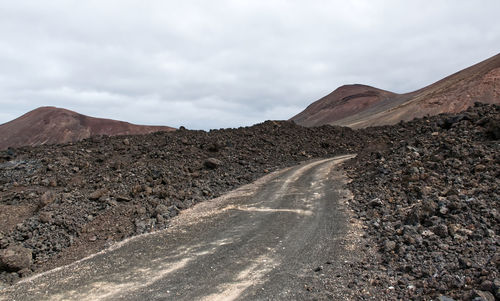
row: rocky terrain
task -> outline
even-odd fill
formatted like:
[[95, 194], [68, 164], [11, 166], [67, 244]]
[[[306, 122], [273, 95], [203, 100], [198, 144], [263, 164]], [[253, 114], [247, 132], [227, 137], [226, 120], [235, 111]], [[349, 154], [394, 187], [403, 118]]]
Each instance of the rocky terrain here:
[[[0, 152], [0, 250], [1, 280], [10, 283], [24, 276], [68, 263], [102, 249], [115, 242], [134, 235], [168, 227], [169, 219], [183, 209], [252, 181], [268, 172], [306, 160], [329, 157], [337, 154], [358, 153], [344, 168], [353, 180], [348, 186], [355, 196], [350, 203], [353, 224], [360, 224], [364, 233], [360, 247], [364, 255], [350, 264], [350, 269], [342, 272], [318, 268], [325, 276], [325, 287], [337, 277], [348, 277], [350, 281], [348, 288], [357, 292], [359, 299], [385, 300], [400, 299], [428, 300], [441, 298], [494, 300], [499, 297], [499, 236], [500, 106], [479, 104], [464, 113], [431, 117], [395, 125], [357, 130], [331, 126], [305, 128], [290, 122], [267, 122], [250, 127], [203, 132], [181, 129], [174, 132], [156, 133], [142, 136], [96, 137], [67, 145], [27, 147]], [[314, 287], [310, 285], [305, 288], [315, 293]]]
[[492, 57], [423, 88], [409, 93], [398, 94], [364, 85], [347, 85], [340, 87], [328, 95], [311, 104], [302, 112], [290, 119], [304, 126], [315, 126], [330, 124], [360, 128], [371, 126], [390, 125], [395, 124], [402, 120], [407, 121], [417, 118], [436, 115], [442, 113], [458, 113], [473, 105], [475, 101], [500, 104], [500, 53]]
[[342, 138], [355, 135], [351, 129], [327, 126], [311, 129], [298, 126], [290, 122], [273, 122], [269, 121], [252, 127], [205, 132], [180, 129], [174, 132], [161, 132], [144, 136], [97, 137], [72, 144], [43, 146], [4, 151], [0, 157], [0, 247], [11, 259], [3, 261], [2, 280], [11, 282], [34, 271], [40, 271], [79, 259], [127, 237], [167, 227], [169, 219], [180, 211], [201, 201], [215, 197], [236, 187], [250, 182], [268, 172], [306, 160], [354, 151], [353, 145]]
[[95, 136], [104, 135], [108, 136], [125, 135], [133, 135], [144, 134], [161, 131], [172, 131], [176, 129], [165, 126], [153, 126], [137, 125], [115, 120], [90, 117], [65, 109], [53, 107], [41, 107], [27, 113], [22, 116], [11, 121], [0, 125], [0, 150], [10, 148], [8, 147], [34, 146], [44, 144], [59, 144], [78, 141], [84, 139]]
[[351, 161], [347, 169], [353, 181], [348, 185], [355, 197], [350, 207], [355, 211], [355, 218], [361, 220], [371, 244], [366, 249], [368, 255], [370, 247], [374, 249], [380, 257], [362, 262], [358, 267], [360, 271], [355, 282], [357, 287], [375, 286], [386, 292], [388, 299], [413, 300], [450, 297], [459, 300], [498, 300], [500, 296], [500, 225], [500, 106], [479, 105], [459, 115], [443, 115], [388, 127], [370, 128], [363, 131], [367, 138], [366, 144], [376, 144], [377, 150], [360, 150], [356, 159]]

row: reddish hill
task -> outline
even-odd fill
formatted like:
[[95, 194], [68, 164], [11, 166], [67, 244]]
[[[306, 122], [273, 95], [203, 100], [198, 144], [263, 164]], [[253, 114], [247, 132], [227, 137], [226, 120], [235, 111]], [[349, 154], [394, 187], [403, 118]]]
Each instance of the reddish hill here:
[[392, 99], [398, 96], [397, 94], [365, 85], [355, 84], [353, 85], [345, 85], [338, 88], [328, 95], [315, 102], [310, 105], [302, 112], [291, 119], [297, 123], [306, 126], [313, 126], [332, 123], [334, 121], [360, 113], [370, 108], [378, 105], [382, 102]]
[[53, 107], [41, 107], [27, 113], [20, 117], [4, 124], [0, 125], [0, 149], [5, 149], [9, 147], [16, 147], [29, 145], [32, 146], [43, 144], [54, 144], [72, 142], [99, 135], [105, 135], [109, 136], [145, 134], [160, 131], [172, 131], [176, 129], [165, 126], [148, 126], [131, 124], [126, 122], [107, 119], [96, 118], [83, 115], [69, 110]]
[[353, 85], [343, 86], [307, 107], [304, 111], [290, 119], [300, 124], [307, 126], [317, 126], [325, 124], [331, 124], [347, 126], [358, 128], [381, 125], [394, 124], [402, 120], [410, 120], [428, 115], [436, 115], [442, 113], [458, 113], [468, 108], [476, 101], [487, 103], [500, 103], [500, 54], [497, 55], [445, 78], [435, 83], [414, 92], [403, 94], [398, 94], [363, 85]]

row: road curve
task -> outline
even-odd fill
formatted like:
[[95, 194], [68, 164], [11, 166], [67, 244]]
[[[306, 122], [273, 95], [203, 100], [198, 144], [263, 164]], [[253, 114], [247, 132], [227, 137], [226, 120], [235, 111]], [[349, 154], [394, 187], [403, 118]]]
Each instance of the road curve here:
[[270, 174], [219, 198], [201, 203], [183, 212], [172, 220], [171, 226], [166, 230], [136, 237], [117, 244], [109, 249], [67, 266], [28, 278], [0, 292], [0, 300], [233, 300], [306, 299], [304, 284], [315, 268], [342, 255], [343, 250], [338, 243], [346, 233], [346, 219], [339, 207], [339, 202], [346, 192], [342, 188], [342, 182], [345, 178], [336, 166], [343, 161], [353, 157], [349, 155], [307, 163]]

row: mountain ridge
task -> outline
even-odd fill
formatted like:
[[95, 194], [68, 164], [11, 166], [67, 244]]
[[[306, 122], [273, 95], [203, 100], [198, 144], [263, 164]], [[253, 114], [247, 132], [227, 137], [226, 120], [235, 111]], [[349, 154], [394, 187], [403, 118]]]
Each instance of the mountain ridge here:
[[407, 121], [429, 115], [436, 115], [442, 113], [458, 113], [472, 106], [474, 102], [493, 103], [500, 103], [500, 53], [483, 61], [448, 76], [436, 82], [409, 93], [399, 94], [369, 86], [357, 84], [341, 86], [326, 96], [314, 102], [301, 112], [290, 119], [301, 125], [308, 126], [316, 126], [327, 124], [346, 126], [354, 128], [394, 124], [400, 121]]

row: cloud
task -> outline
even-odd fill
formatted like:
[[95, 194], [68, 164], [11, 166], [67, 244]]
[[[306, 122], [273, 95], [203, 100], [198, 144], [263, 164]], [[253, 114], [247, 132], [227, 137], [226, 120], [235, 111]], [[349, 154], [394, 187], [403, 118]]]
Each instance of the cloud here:
[[431, 3], [423, 1], [327, 1], [322, 0], [220, 1], [20, 1], [0, 2], [0, 124], [42, 105], [56, 105], [94, 116], [114, 118], [142, 124], [160, 124], [201, 129], [244, 126], [270, 119], [288, 119], [316, 100], [343, 84], [362, 83], [397, 92], [409, 92], [498, 53], [500, 23], [496, 15], [500, 8], [499, 1], [435, 1]]

